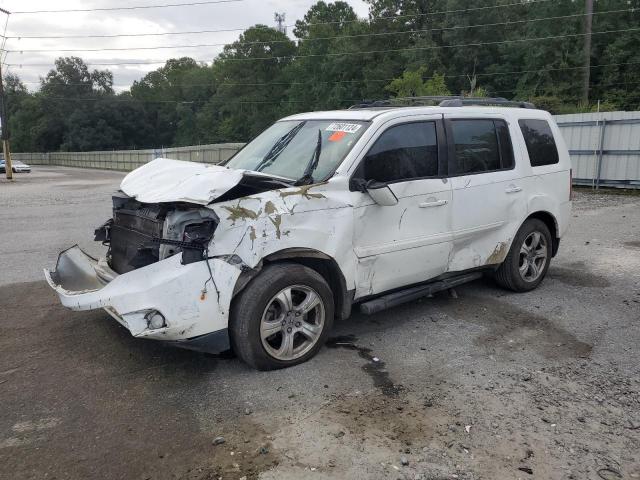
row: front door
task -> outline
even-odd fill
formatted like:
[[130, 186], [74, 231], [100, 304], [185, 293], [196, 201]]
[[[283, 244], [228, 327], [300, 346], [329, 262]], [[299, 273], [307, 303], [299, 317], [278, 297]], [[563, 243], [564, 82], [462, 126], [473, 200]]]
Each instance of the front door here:
[[452, 194], [451, 185], [446, 176], [446, 149], [441, 115], [428, 115], [394, 120], [383, 126], [355, 172], [353, 178], [386, 183], [398, 199], [398, 203], [391, 206], [377, 205], [367, 193], [359, 193], [354, 206], [354, 250], [358, 259], [356, 297], [362, 297], [425, 281], [446, 272], [451, 245], [451, 208]]

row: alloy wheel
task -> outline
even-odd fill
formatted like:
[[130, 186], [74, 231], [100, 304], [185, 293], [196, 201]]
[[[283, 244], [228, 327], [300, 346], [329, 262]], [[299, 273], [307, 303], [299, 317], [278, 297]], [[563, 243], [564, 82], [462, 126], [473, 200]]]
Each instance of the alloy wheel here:
[[526, 237], [521, 247], [519, 257], [519, 271], [522, 279], [528, 282], [535, 282], [542, 274], [548, 260], [548, 251], [546, 238], [540, 231], [534, 231]]
[[325, 321], [325, 309], [321, 296], [313, 289], [304, 285], [295, 285], [284, 288], [269, 301], [263, 313], [260, 325], [260, 336], [263, 347], [269, 355], [278, 360], [285, 361], [295, 360], [310, 351], [321, 337]]

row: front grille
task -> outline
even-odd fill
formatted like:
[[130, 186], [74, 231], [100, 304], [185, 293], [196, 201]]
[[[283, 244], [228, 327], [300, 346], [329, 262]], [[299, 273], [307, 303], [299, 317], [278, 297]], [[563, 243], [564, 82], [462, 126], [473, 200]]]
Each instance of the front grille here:
[[113, 223], [110, 230], [110, 265], [113, 270], [121, 274], [158, 261], [159, 257], [159, 243], [152, 241], [153, 237], [161, 239], [164, 219], [162, 209], [158, 206], [145, 206], [137, 209], [118, 209], [114, 211]]

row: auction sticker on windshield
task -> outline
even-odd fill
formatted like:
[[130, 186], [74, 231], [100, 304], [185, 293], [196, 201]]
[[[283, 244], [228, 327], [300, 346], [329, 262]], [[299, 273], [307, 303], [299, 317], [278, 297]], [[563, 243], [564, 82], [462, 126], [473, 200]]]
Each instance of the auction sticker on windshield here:
[[328, 140], [331, 142], [336, 142], [342, 140], [347, 134], [346, 132], [342, 131], [335, 131], [329, 136]]
[[363, 125], [350, 123], [334, 122], [329, 125], [326, 129], [326, 131], [340, 132], [353, 133], [357, 132]]

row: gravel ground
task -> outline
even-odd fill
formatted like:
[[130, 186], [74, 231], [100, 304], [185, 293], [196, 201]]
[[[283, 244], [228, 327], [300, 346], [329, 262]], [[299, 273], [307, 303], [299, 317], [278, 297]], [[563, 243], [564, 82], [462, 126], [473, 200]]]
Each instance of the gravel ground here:
[[165, 479], [454, 479], [631, 479], [640, 477], [640, 197], [576, 191], [571, 229], [541, 288], [523, 295], [500, 290], [487, 279], [457, 288], [457, 299], [445, 293], [368, 317], [358, 314], [336, 326], [329, 344], [310, 362], [288, 370], [262, 373], [251, 370], [234, 358], [214, 357], [168, 348], [152, 341], [136, 340], [104, 313], [65, 311], [41, 278], [41, 268], [54, 265], [57, 252], [77, 242], [96, 255], [103, 248], [92, 244], [92, 230], [110, 216], [110, 195], [122, 177], [121, 173], [58, 168], [37, 168], [33, 174], [17, 175], [16, 183], [0, 182], [0, 239], [4, 252], [0, 265], [0, 479], [80, 478]]

